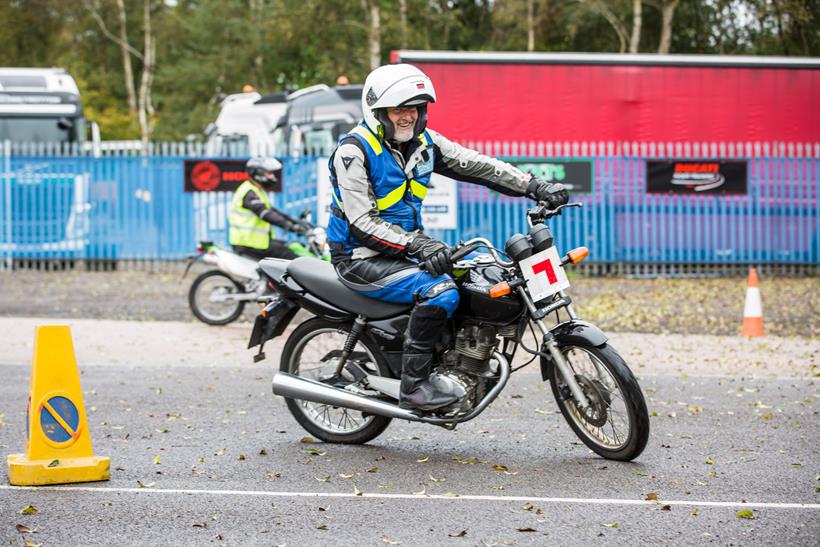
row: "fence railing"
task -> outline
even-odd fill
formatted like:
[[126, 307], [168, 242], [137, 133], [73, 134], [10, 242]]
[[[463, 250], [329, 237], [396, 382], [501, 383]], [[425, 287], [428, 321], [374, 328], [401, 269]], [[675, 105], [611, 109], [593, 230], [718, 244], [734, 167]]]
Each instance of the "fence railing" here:
[[[550, 222], [561, 249], [584, 245], [590, 248], [589, 264], [700, 265], [785, 264], [815, 266], [820, 262], [820, 228], [818, 208], [818, 168], [820, 164], [820, 143], [594, 143], [464, 143], [474, 149], [513, 161], [546, 159], [588, 159], [591, 164], [591, 188], [571, 198], [585, 204]], [[183, 192], [184, 160], [202, 157], [205, 149], [196, 143], [154, 143], [145, 154], [139, 148], [86, 151], [77, 146], [37, 145], [0, 145], [2, 160], [0, 167], [0, 260], [8, 267], [16, 262], [37, 260], [140, 261], [175, 261], [192, 253], [198, 240], [227, 241], [227, 217], [230, 192]], [[480, 235], [491, 239], [500, 248], [513, 232], [526, 232], [527, 200], [505, 196], [475, 185], [458, 183], [457, 229], [434, 231], [434, 235], [451, 243]], [[735, 194], [647, 193], [647, 160], [692, 159], [744, 160], [747, 167], [745, 192]], [[321, 157], [286, 158], [283, 192], [271, 194], [273, 205], [295, 216], [307, 208], [317, 213], [317, 191], [327, 191], [329, 183], [319, 179]]]

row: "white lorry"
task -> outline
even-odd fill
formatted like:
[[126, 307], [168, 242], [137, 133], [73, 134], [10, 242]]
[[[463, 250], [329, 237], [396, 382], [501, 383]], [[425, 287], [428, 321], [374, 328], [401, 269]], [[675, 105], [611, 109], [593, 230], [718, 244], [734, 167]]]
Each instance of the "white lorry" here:
[[331, 86], [319, 84], [289, 93], [279, 93], [263, 96], [256, 92], [242, 93], [229, 95], [222, 101], [220, 115], [205, 130], [207, 141], [206, 150], [209, 155], [265, 155], [298, 157], [304, 155], [326, 155], [331, 151], [339, 136], [354, 126], [361, 117], [361, 85]]
[[[83, 116], [79, 90], [73, 77], [61, 68], [0, 68], [0, 142], [7, 141], [18, 143], [86, 143], [89, 124]], [[90, 127], [92, 135], [91, 144], [99, 143], [99, 130], [96, 124], [91, 123]]]

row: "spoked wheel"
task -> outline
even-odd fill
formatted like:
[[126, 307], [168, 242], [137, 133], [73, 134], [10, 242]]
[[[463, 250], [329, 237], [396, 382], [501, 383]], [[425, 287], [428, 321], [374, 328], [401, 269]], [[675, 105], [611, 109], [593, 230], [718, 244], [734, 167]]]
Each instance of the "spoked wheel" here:
[[[350, 324], [340, 324], [317, 318], [305, 322], [295, 329], [288, 339], [283, 349], [280, 370], [289, 373], [368, 395], [379, 396], [377, 392], [370, 393], [359, 383], [355, 383], [351, 378], [334, 380], [336, 366], [350, 328]], [[311, 434], [324, 442], [335, 443], [360, 444], [368, 442], [383, 432], [390, 422], [390, 418], [365, 414], [357, 410], [294, 399], [286, 398], [287, 406], [298, 422]], [[366, 336], [362, 336], [351, 354], [350, 360], [355, 362], [359, 367], [369, 374], [389, 376], [387, 366], [376, 344]]]
[[203, 273], [197, 277], [190, 288], [188, 300], [192, 313], [200, 320], [210, 325], [225, 325], [234, 321], [243, 313], [245, 301], [230, 298], [245, 292], [244, 286], [216, 269]]
[[560, 347], [590, 405], [585, 409], [578, 408], [564, 379], [556, 366], [550, 366], [550, 381], [553, 393], [563, 415], [578, 437], [591, 449], [604, 458], [625, 461], [632, 460], [641, 454], [647, 444], [649, 433], [649, 419], [644, 398], [636, 379], [618, 353], [607, 344], [598, 347], [570, 345]]

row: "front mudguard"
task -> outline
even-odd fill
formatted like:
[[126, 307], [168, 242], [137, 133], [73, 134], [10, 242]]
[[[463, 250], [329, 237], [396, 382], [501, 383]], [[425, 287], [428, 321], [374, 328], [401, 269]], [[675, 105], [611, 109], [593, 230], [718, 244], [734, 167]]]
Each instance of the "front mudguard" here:
[[[581, 320], [570, 320], [559, 324], [554, 327], [550, 331], [558, 343], [559, 347], [570, 345], [587, 346], [597, 347], [606, 343], [608, 338], [599, 328], [592, 324]], [[541, 350], [542, 354], [540, 361], [542, 377], [542, 381], [547, 381], [550, 376], [550, 368], [555, 365], [551, 357], [547, 358], [543, 354], [550, 355], [546, 347], [542, 346]]]

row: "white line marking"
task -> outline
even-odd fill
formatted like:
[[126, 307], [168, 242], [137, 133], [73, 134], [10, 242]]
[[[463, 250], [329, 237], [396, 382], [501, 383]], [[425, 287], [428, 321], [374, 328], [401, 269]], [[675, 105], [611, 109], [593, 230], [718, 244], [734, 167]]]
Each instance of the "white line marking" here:
[[612, 505], [662, 505], [763, 508], [780, 509], [820, 509], [820, 504], [749, 502], [745, 503], [737, 501], [728, 502], [687, 500], [669, 500], [651, 501], [628, 499], [584, 498], [567, 498], [524, 496], [461, 495], [455, 496], [403, 494], [368, 493], [361, 494], [332, 492], [290, 492], [190, 489], [165, 489], [143, 488], [54, 486], [18, 486], [0, 485], [0, 490], [67, 492], [117, 493], [206, 495], [249, 496], [264, 497], [327, 498], [424, 500], [516, 502], [526, 502]]

